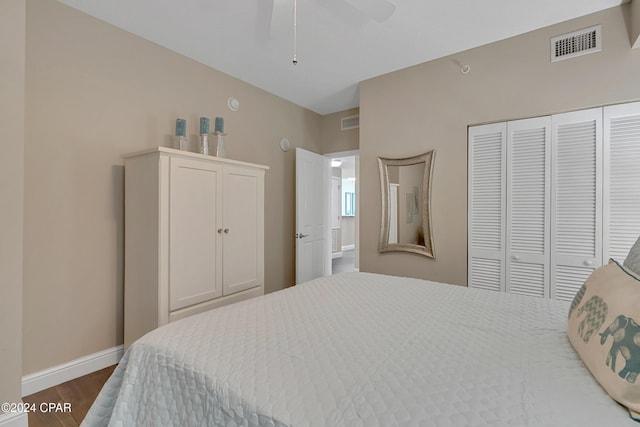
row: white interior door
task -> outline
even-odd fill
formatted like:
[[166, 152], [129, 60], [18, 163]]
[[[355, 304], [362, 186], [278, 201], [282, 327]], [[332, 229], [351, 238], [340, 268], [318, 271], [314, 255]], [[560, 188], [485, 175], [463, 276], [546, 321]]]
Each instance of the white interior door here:
[[602, 264], [602, 108], [552, 115], [552, 136], [551, 237], [551, 298], [571, 301], [586, 279], [593, 270]]
[[331, 250], [330, 191], [331, 175], [330, 158], [301, 149], [297, 147], [296, 152], [296, 285], [315, 278], [331, 274]]
[[468, 178], [468, 286], [478, 288], [505, 292], [505, 234], [506, 174], [506, 122], [472, 127], [468, 131], [468, 163], [469, 167]]
[[398, 244], [398, 190], [399, 184], [389, 183], [389, 231], [388, 244]]
[[629, 251], [640, 234], [640, 166], [640, 102], [604, 107], [604, 179], [603, 186], [604, 190], [603, 247], [603, 263], [607, 262], [609, 258], [613, 258], [621, 262], [626, 258]]
[[342, 211], [341, 196], [341, 178], [337, 177], [331, 177], [331, 184], [332, 185], [331, 192], [331, 225], [333, 229], [337, 229], [341, 227], [341, 215]]
[[549, 245], [550, 223], [550, 152], [551, 116], [507, 122], [507, 159], [506, 266], [506, 292], [549, 298], [549, 264], [550, 252]]

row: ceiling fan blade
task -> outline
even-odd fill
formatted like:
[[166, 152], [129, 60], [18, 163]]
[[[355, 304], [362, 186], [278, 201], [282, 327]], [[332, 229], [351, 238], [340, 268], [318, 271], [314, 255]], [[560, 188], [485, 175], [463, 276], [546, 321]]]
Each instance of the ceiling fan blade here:
[[386, 0], [343, 0], [348, 4], [357, 9], [370, 18], [373, 19], [379, 23], [383, 22], [389, 18], [394, 13], [396, 6], [388, 1]]

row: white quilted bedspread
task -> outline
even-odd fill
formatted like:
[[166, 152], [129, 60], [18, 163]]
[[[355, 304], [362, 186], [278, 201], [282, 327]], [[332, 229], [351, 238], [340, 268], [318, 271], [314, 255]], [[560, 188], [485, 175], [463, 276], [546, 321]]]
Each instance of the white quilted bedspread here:
[[492, 292], [411, 279], [364, 273], [344, 273], [194, 316], [153, 331], [132, 345], [97, 399], [82, 425], [143, 426], [413, 426], [639, 426], [629, 418], [625, 409], [613, 402], [593, 379], [571, 347], [565, 335], [568, 303]]

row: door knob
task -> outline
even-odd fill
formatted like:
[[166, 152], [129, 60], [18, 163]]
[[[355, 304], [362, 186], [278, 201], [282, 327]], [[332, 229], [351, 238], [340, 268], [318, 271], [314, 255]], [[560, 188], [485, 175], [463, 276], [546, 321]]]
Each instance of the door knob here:
[[520, 256], [516, 255], [512, 255], [512, 260], [517, 261], [521, 260], [520, 259]]
[[308, 237], [308, 234], [296, 233], [295, 237], [298, 239], [301, 239], [305, 237]]
[[593, 261], [591, 260], [586, 260], [582, 263], [586, 266], [590, 266], [593, 265]]
[[229, 233], [229, 229], [227, 228], [226, 228], [222, 231], [226, 234]]
[[224, 231], [222, 230], [224, 229], [220, 228], [216, 230], [218, 231], [217, 232], [220, 234]]

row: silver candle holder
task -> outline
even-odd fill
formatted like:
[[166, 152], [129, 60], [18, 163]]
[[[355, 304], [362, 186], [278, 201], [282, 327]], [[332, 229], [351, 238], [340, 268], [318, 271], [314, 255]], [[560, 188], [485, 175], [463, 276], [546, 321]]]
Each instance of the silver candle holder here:
[[177, 136], [175, 145], [177, 149], [184, 151], [188, 151], [188, 141], [186, 137], [181, 136]]
[[214, 135], [216, 139], [216, 156], [221, 158], [225, 158], [226, 156], [224, 140], [224, 136], [227, 134], [217, 131], [214, 134]]
[[200, 153], [204, 155], [209, 155], [209, 134], [201, 134], [200, 137]]

